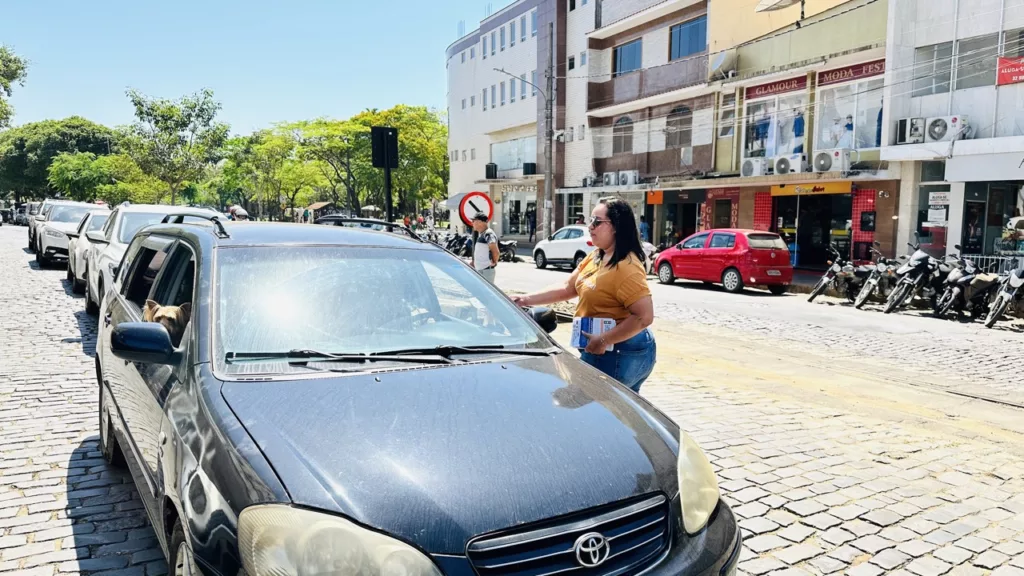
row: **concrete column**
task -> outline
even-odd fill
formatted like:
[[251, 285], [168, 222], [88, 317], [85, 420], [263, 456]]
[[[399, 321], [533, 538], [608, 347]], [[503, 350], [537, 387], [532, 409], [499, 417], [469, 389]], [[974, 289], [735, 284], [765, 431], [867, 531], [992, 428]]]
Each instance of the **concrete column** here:
[[901, 166], [902, 177], [900, 184], [897, 231], [895, 254], [899, 255], [907, 252], [907, 244], [913, 240], [913, 234], [917, 226], [918, 211], [920, 210], [919, 201], [920, 162], [903, 162]]
[[965, 201], [965, 182], [950, 183], [950, 202], [948, 214], [948, 221], [946, 245], [946, 254], [949, 255], [958, 251], [953, 247], [961, 242], [964, 217]]

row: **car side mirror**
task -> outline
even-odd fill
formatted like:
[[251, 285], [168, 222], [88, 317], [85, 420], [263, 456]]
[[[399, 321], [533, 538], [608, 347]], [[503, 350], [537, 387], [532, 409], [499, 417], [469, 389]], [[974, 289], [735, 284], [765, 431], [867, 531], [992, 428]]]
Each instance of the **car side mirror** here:
[[76, 239], [80, 237], [80, 234], [77, 232], [67, 232], [66, 234], [69, 238]]
[[110, 340], [110, 349], [115, 356], [127, 361], [151, 364], [176, 364], [178, 354], [173, 345], [169, 334], [161, 323], [151, 322], [126, 322], [117, 325], [112, 332]]
[[553, 309], [545, 307], [535, 307], [528, 310], [530, 315], [536, 323], [548, 333], [551, 333], [555, 331], [557, 327], [557, 316]]
[[37, 222], [41, 222], [44, 221], [45, 217], [42, 215], [37, 215], [34, 217]]
[[87, 232], [86, 237], [90, 242], [97, 244], [107, 244], [109, 243], [105, 236], [103, 235], [102, 231], [95, 230]]
[[954, 247], [956, 250], [961, 251], [963, 250], [959, 244], [955, 244]]

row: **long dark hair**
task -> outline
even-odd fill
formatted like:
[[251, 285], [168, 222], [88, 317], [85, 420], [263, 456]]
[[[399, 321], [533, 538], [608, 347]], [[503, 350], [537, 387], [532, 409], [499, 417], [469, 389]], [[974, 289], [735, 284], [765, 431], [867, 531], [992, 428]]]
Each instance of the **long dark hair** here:
[[[621, 261], [626, 259], [631, 254], [635, 255], [642, 264], [646, 264], [646, 256], [643, 249], [635, 216], [631, 206], [623, 200], [616, 198], [604, 198], [598, 202], [606, 206], [607, 217], [615, 231], [615, 248], [611, 259], [608, 263], [609, 268], [615, 266]], [[604, 250], [598, 249], [598, 256], [603, 259], [605, 255]]]

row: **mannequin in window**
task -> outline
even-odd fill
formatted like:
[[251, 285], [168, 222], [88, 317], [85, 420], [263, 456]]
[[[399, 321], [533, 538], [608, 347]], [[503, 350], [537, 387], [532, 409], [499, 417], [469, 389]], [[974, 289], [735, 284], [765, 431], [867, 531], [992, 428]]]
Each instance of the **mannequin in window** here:
[[798, 101], [793, 111], [793, 120], [792, 127], [793, 143], [792, 152], [795, 154], [802, 154], [804, 150], [804, 141], [805, 119], [804, 119], [802, 103]]
[[853, 148], [853, 120], [852, 115], [847, 115], [842, 134], [838, 143], [837, 148]]

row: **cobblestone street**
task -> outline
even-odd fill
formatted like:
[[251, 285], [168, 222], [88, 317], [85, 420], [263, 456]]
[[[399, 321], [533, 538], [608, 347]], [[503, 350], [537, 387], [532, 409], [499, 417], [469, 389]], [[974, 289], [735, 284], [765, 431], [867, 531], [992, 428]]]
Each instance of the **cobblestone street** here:
[[[900, 413], [836, 396], [823, 385], [804, 395], [789, 392], [800, 383], [764, 361], [787, 347], [802, 348], [823, 374], [841, 370], [847, 360], [839, 345], [853, 323], [831, 326], [819, 319], [828, 306], [752, 296], [743, 301], [761, 313], [738, 310], [702, 342], [689, 343], [685, 334], [702, 323], [715, 324], [717, 302], [703, 312], [671, 319], [671, 304], [659, 301], [659, 363], [654, 377], [643, 387], [643, 395], [692, 434], [708, 453], [717, 469], [723, 496], [733, 507], [747, 536], [740, 572], [757, 576], [775, 573], [792, 576], [848, 573], [854, 576], [970, 574], [1024, 575], [1024, 462], [1021, 444], [981, 431], [970, 435], [926, 424], [921, 414]], [[84, 312], [84, 300], [71, 295], [63, 268], [39, 270], [25, 246], [25, 227], [0, 227], [0, 343], [0, 575], [78, 573], [158, 575], [168, 571], [129, 477], [106, 467], [98, 449], [96, 426], [96, 385], [92, 362], [96, 322]], [[937, 339], [920, 365], [942, 353], [1008, 350], [1002, 360], [1009, 364], [1021, 348], [1014, 332], [980, 333], [964, 345], [961, 339], [975, 329], [948, 323], [950, 337]], [[818, 336], [777, 335], [767, 308], [777, 302], [796, 325], [812, 325], [802, 313], [818, 315]], [[757, 365], [757, 377], [731, 380], [717, 377], [710, 357], [715, 349], [720, 363], [748, 362]], [[932, 320], [887, 316], [883, 320], [901, 329], [923, 343], [915, 324]], [[750, 352], [740, 360], [718, 339], [727, 329], [736, 347]], [[750, 343], [735, 339], [744, 322], [750, 323]], [[780, 350], [759, 343], [788, 338]], [[865, 339], [871, 338], [875, 326], [859, 328]], [[927, 376], [938, 383], [948, 372], [940, 371]], [[876, 349], [895, 355], [883, 339]], [[969, 387], [970, 373], [963, 379], [950, 381]], [[993, 391], [997, 380], [982, 381]], [[837, 356], [835, 365], [819, 359]], [[565, 342], [564, 325], [558, 335]]]

